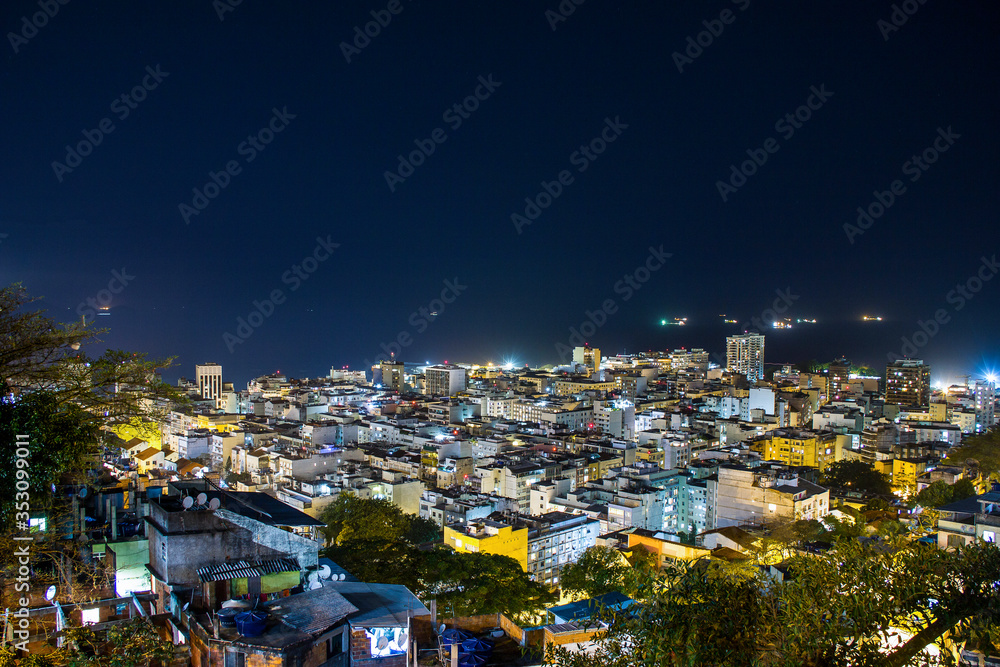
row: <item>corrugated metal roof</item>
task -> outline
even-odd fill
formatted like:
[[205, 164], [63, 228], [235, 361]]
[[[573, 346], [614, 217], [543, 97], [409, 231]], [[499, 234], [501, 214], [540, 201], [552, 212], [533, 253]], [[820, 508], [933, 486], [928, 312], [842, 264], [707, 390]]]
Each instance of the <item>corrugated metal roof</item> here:
[[244, 578], [257, 577], [280, 572], [296, 571], [301, 569], [297, 560], [293, 558], [270, 558], [249, 560], [241, 559], [203, 567], [197, 570], [200, 581], [206, 582]]
[[358, 612], [357, 608], [331, 587], [323, 587], [276, 600], [267, 604], [268, 609], [280, 617], [282, 622], [306, 634], [314, 635], [324, 632], [351, 614]]

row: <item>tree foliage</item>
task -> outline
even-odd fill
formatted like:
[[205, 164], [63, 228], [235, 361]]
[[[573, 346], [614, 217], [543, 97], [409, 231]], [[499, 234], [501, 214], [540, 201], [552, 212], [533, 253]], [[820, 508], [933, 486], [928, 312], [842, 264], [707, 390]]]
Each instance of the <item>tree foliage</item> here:
[[423, 600], [437, 599], [441, 613], [468, 615], [502, 612], [510, 616], [526, 616], [555, 601], [556, 597], [545, 587], [531, 580], [517, 561], [505, 556], [480, 553], [460, 553], [446, 547], [428, 548], [426, 543], [440, 539], [437, 524], [406, 513], [386, 499], [361, 498], [346, 490], [324, 509], [320, 519], [327, 524], [322, 530], [331, 544], [323, 553], [363, 581], [404, 585]]
[[597, 597], [613, 591], [617, 591], [629, 595], [633, 586], [630, 576], [632, 569], [619, 550], [599, 545], [587, 549], [575, 563], [566, 564], [560, 574], [561, 589], [577, 599]]
[[951, 485], [942, 480], [932, 483], [913, 498], [912, 504], [931, 509], [943, 506], [952, 502], [977, 495], [977, 491], [974, 484], [965, 478]]
[[40, 299], [29, 296], [21, 285], [15, 284], [0, 289], [0, 381], [5, 393], [16, 395], [38, 391], [49, 392], [59, 405], [71, 404], [84, 410], [100, 426], [128, 424], [137, 419], [162, 417], [168, 401], [178, 402], [184, 399], [175, 388], [163, 382], [156, 373], [157, 369], [171, 366], [173, 359], [151, 360], [144, 355], [109, 349], [95, 358], [85, 349], [97, 343], [103, 331], [77, 324], [60, 325], [32, 306]]
[[515, 621], [530, 618], [546, 606], [557, 602], [557, 595], [545, 586], [532, 580], [516, 560], [507, 556], [485, 553], [462, 553], [444, 547], [421, 552], [422, 562], [420, 587], [425, 597], [436, 599], [440, 615], [465, 616], [496, 613], [502, 613]]
[[[53, 499], [52, 486], [58, 483], [83, 481], [96, 453], [98, 430], [86, 413], [73, 405], [61, 406], [52, 394], [45, 392], [36, 392], [13, 398], [0, 399], [0, 440], [4, 445], [0, 450], [0, 522], [8, 526], [15, 518], [15, 508], [19, 506], [25, 511], [17, 517], [19, 521], [28, 521], [27, 508], [40, 509], [49, 507]], [[18, 435], [26, 435], [28, 439], [18, 439]]]
[[161, 638], [156, 628], [146, 618], [134, 618], [97, 631], [87, 626], [70, 629], [67, 634], [72, 648], [67, 653], [64, 664], [68, 667], [127, 667], [166, 664], [174, 654], [174, 646], [172, 642]]
[[856, 460], [842, 460], [832, 464], [825, 470], [822, 483], [829, 487], [854, 490], [876, 494], [887, 495], [892, 492], [890, 480], [887, 476], [877, 471], [872, 464]]
[[413, 522], [417, 517], [404, 513], [401, 508], [384, 498], [362, 498], [349, 491], [344, 491], [337, 496], [335, 500], [325, 507], [319, 519], [327, 525], [321, 529], [329, 542], [335, 545], [343, 545], [353, 540], [384, 541], [388, 542], [405, 540]]
[[949, 452], [948, 456], [944, 463], [950, 465], [963, 466], [972, 460], [983, 476], [989, 476], [1000, 472], [1000, 427], [994, 427], [984, 434], [974, 435], [964, 439], [963, 443]]
[[162, 638], [156, 628], [146, 618], [135, 618], [97, 629], [87, 626], [70, 628], [65, 631], [66, 646], [45, 655], [32, 654], [21, 657], [15, 652], [5, 648], [0, 650], [0, 667], [130, 667], [167, 665], [173, 657], [175, 649], [172, 642]]
[[999, 608], [996, 580], [1000, 579], [1000, 549], [981, 541], [950, 552], [897, 536], [882, 540], [841, 540], [821, 555], [797, 555], [785, 563], [788, 576], [780, 582], [756, 569], [706, 561], [672, 565], [646, 583], [642, 604], [622, 612], [606, 611], [604, 620], [610, 624], [591, 655], [569, 653], [556, 648], [549, 651], [548, 662], [566, 667], [644, 665], [835, 666], [846, 665], [897, 667], [927, 663], [926, 647], [936, 642], [944, 644], [947, 657], [967, 641], [989, 646], [995, 637]]

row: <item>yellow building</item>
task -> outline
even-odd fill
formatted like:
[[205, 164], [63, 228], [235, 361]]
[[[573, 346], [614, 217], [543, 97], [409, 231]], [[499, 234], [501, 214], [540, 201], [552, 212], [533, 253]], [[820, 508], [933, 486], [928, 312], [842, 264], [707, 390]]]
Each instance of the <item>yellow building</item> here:
[[639, 446], [636, 450], [636, 454], [637, 460], [646, 461], [665, 469], [665, 453], [662, 447], [657, 447]]
[[767, 461], [780, 461], [788, 465], [818, 468], [821, 472], [838, 459], [837, 450], [839, 444], [835, 435], [831, 433], [791, 429], [776, 429], [763, 441], [762, 456]]
[[615, 455], [603, 454], [590, 454], [587, 466], [587, 481], [604, 479], [608, 475], [610, 470], [625, 465], [624, 457]]
[[632, 551], [639, 549], [644, 549], [656, 556], [657, 567], [662, 567], [672, 560], [691, 560], [710, 555], [712, 550], [705, 548], [681, 543], [665, 539], [665, 535], [641, 528], [634, 528], [628, 530], [628, 549]]
[[508, 556], [518, 561], [523, 571], [528, 572], [528, 530], [526, 526], [516, 527], [484, 519], [465, 525], [446, 526], [444, 530], [444, 543], [459, 552], [470, 553], [478, 552]]
[[617, 387], [616, 382], [612, 381], [603, 381], [588, 379], [558, 379], [553, 384], [555, 394], [561, 396], [568, 396], [583, 393], [587, 391], [606, 392], [614, 391]]
[[219, 432], [232, 432], [238, 430], [239, 427], [237, 423], [244, 416], [235, 414], [228, 414], [210, 415], [198, 414], [196, 417], [196, 428], [201, 428]]
[[892, 474], [891, 478], [893, 490], [904, 497], [909, 497], [917, 493], [917, 480], [926, 470], [926, 459], [922, 458], [897, 458], [892, 460]]
[[123, 423], [115, 425], [111, 427], [112, 432], [123, 440], [127, 442], [135, 438], [142, 440], [150, 446], [158, 449], [162, 449], [162, 434], [159, 425], [152, 421], [141, 419], [137, 417], [133, 417], [128, 424]]

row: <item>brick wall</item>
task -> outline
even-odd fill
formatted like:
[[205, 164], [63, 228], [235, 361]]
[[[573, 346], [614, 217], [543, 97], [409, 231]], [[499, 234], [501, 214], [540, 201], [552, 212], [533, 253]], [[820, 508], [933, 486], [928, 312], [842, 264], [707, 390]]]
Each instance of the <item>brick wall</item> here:
[[407, 655], [397, 655], [389, 657], [364, 659], [359, 661], [352, 660], [352, 666], [379, 667], [407, 667]]
[[370, 643], [366, 633], [363, 629], [354, 629], [350, 630], [349, 649], [352, 664], [360, 664], [359, 661], [364, 660], [371, 659]]
[[489, 629], [499, 626], [499, 614], [487, 614], [483, 615], [446, 619], [439, 619], [438, 624], [444, 624], [449, 628], [457, 628], [476, 633], [481, 633]]

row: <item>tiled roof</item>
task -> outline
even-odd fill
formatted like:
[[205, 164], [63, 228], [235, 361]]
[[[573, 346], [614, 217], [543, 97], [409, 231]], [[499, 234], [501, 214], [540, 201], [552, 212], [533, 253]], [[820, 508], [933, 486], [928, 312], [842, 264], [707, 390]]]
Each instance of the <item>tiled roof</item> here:
[[271, 558], [269, 559], [242, 560], [229, 561], [214, 565], [202, 567], [197, 570], [200, 581], [206, 582], [255, 577], [260, 577], [267, 574], [301, 570], [297, 560], [293, 558]]

